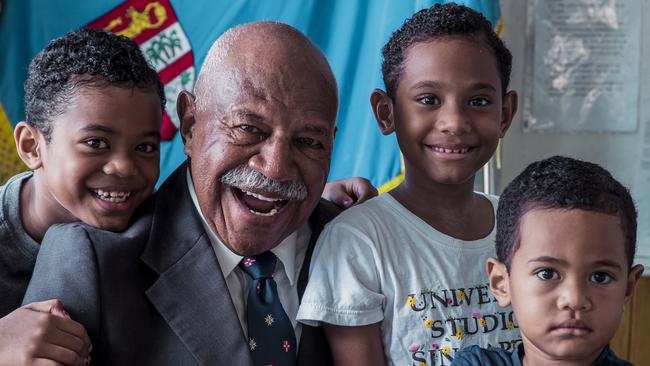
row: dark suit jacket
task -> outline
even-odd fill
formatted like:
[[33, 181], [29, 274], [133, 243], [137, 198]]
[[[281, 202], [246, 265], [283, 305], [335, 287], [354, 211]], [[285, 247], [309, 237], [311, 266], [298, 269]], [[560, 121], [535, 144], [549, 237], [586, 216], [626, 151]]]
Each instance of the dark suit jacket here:
[[[163, 185], [158, 193], [142, 205], [129, 229], [119, 234], [98, 230], [84, 224], [57, 225], [50, 229], [43, 241], [32, 279], [23, 303], [56, 298], [61, 300], [73, 319], [77, 320], [85, 326], [93, 342], [93, 364], [113, 365], [251, 365], [250, 352], [216, 257], [189, 195], [186, 183], [186, 166], [184, 163]], [[299, 365], [331, 365], [331, 355], [321, 329], [303, 326], [298, 355]], [[298, 291], [301, 298], [308, 279], [309, 265], [315, 242], [323, 226], [341, 210], [323, 199], [310, 218], [312, 235], [298, 282]]]

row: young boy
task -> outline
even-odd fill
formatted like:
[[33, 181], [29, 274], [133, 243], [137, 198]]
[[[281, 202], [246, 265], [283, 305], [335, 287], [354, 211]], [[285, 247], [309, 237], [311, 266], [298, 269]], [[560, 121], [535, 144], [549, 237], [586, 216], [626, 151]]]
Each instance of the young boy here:
[[88, 353], [89, 341], [83, 327], [76, 322], [49, 314], [66, 314], [57, 301], [31, 304], [19, 309], [33, 270], [40, 240], [52, 224], [79, 221], [107, 230], [120, 231], [126, 228], [135, 209], [152, 193], [159, 174], [160, 125], [165, 101], [162, 85], [155, 71], [148, 64], [137, 45], [127, 38], [98, 30], [83, 29], [71, 32], [51, 42], [31, 62], [25, 88], [25, 106], [26, 120], [16, 126], [14, 135], [19, 155], [31, 171], [13, 176], [0, 190], [0, 294], [0, 360], [10, 364], [24, 363], [28, 357], [49, 359], [66, 364], [82, 363]]
[[501, 197], [497, 217], [497, 259], [490, 258], [487, 262], [491, 290], [501, 306], [512, 306], [517, 318], [523, 342], [514, 351], [473, 347], [460, 351], [452, 365], [631, 365], [617, 358], [607, 345], [617, 329], [624, 306], [632, 295], [636, 283], [643, 271], [643, 265], [633, 265], [636, 242], [636, 211], [630, 193], [604, 169], [598, 165], [569, 158], [556, 156], [530, 165], [508, 185]]
[[384, 134], [396, 133], [406, 166], [405, 181], [392, 191], [344, 213], [327, 226], [319, 240], [307, 288], [297, 319], [310, 324], [323, 322], [337, 365], [448, 365], [459, 347], [474, 344], [499, 346], [510, 348], [520, 339], [511, 310], [499, 308], [489, 293], [487, 279], [481, 265], [494, 251], [496, 197], [473, 192], [474, 175], [490, 158], [510, 125], [517, 106], [516, 93], [507, 91], [511, 66], [511, 55], [485, 18], [469, 8], [453, 4], [432, 6], [417, 13], [395, 32], [384, 48], [382, 70], [387, 92], [376, 90], [371, 94], [371, 104], [380, 128]]
[[[83, 363], [87, 355], [90, 342], [82, 326], [68, 318], [62, 305], [55, 300], [29, 304], [19, 309], [34, 268], [40, 242], [48, 228], [53, 224], [80, 221], [105, 230], [120, 231], [126, 229], [135, 210], [153, 191], [159, 175], [160, 124], [165, 103], [163, 88], [158, 76], [146, 61], [137, 45], [127, 38], [99, 30], [80, 29], [54, 40], [34, 58], [29, 67], [29, 75], [25, 85], [25, 108], [27, 119], [15, 127], [15, 139], [19, 154], [31, 171], [13, 176], [0, 190], [0, 364], [28, 364], [28, 358], [44, 358], [67, 364]], [[355, 178], [329, 183], [323, 195], [345, 208], [376, 195], [376, 190], [364, 179]]]

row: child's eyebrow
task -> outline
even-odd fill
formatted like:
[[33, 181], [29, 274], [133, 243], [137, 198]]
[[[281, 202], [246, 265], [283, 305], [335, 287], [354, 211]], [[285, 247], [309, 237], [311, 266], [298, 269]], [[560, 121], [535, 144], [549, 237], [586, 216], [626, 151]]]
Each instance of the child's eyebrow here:
[[[568, 262], [554, 257], [548, 256], [543, 256], [535, 258], [529, 260], [528, 263], [538, 262], [555, 264], [563, 266], [567, 266]], [[600, 260], [593, 262], [593, 266], [598, 267], [609, 267], [617, 269], [622, 270], [621, 265], [614, 261], [608, 260]]]
[[497, 90], [497, 88], [493, 85], [489, 83], [477, 83], [472, 85], [471, 84], [471, 88], [475, 90], [479, 90], [486, 89], [496, 92]]
[[[102, 132], [107, 133], [113, 135], [118, 135], [119, 133], [118, 131], [112, 128], [108, 127], [104, 125], [96, 124], [91, 124], [84, 127], [79, 130], [81, 132]], [[156, 138], [160, 139], [161, 137], [160, 131], [156, 130], [149, 131], [143, 132], [143, 136], [148, 137], [150, 136]]]
[[116, 130], [106, 126], [97, 124], [91, 124], [86, 126], [79, 130], [81, 132], [103, 132], [111, 134], [117, 134]]
[[[440, 89], [444, 88], [445, 84], [437, 81], [425, 80], [426, 81], [421, 81], [413, 85], [411, 89], [424, 89], [429, 88], [436, 89]], [[474, 90], [483, 90], [485, 89], [496, 92], [497, 90], [495, 86], [489, 83], [479, 82], [469, 85], [469, 89]]]
[[611, 267], [620, 270], [624, 269], [623, 268], [621, 265], [614, 261], [608, 260], [601, 260], [594, 262], [595, 267], [596, 266]]
[[565, 261], [554, 257], [548, 256], [541, 256], [528, 260], [528, 263], [537, 262], [550, 263], [562, 265], [566, 265], [568, 263]]
[[160, 140], [161, 139], [161, 135], [160, 131], [156, 130], [157, 131], [148, 131], [143, 134], [143, 137], [152, 137]]
[[411, 89], [417, 89], [432, 88], [437, 89], [441, 88], [445, 85], [444, 84], [439, 82], [426, 80], [425, 81], [421, 81], [413, 85]]

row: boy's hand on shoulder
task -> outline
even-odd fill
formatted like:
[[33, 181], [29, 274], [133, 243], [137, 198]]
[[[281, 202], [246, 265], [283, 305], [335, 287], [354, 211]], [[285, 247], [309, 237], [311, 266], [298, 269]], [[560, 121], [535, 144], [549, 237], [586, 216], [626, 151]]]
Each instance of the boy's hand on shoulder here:
[[0, 366], [31, 365], [88, 365], [90, 361], [89, 353], [92, 347], [88, 336], [83, 326], [70, 318], [59, 300], [49, 300], [41, 302], [34, 302], [17, 309], [0, 319]]
[[378, 194], [377, 190], [368, 179], [359, 177], [351, 178], [336, 180], [326, 184], [322, 197], [334, 203], [340, 207], [346, 209], [352, 206], [362, 203], [367, 200], [374, 197]]

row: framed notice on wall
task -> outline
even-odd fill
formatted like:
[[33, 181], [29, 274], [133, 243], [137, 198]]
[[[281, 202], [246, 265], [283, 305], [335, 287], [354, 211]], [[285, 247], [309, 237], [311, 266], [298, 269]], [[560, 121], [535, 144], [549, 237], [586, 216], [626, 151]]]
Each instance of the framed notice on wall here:
[[638, 110], [639, 98], [640, 51], [642, 0], [538, 0], [529, 2], [529, 32], [533, 47], [528, 86], [529, 90], [524, 119], [524, 132], [605, 132], [628, 133], [637, 131], [639, 118]]
[[555, 155], [564, 155], [596, 163], [610, 171], [614, 177], [630, 189], [638, 211], [637, 250], [635, 262], [646, 265], [646, 276], [650, 276], [650, 61], [650, 42], [645, 35], [650, 34], [650, 0], [527, 0], [508, 3], [505, 11], [506, 41], [512, 47], [515, 70], [522, 65], [520, 78], [514, 73], [513, 89], [522, 91], [522, 109], [516, 120], [503, 141], [502, 168], [495, 172], [495, 193], [499, 192], [530, 163]]

